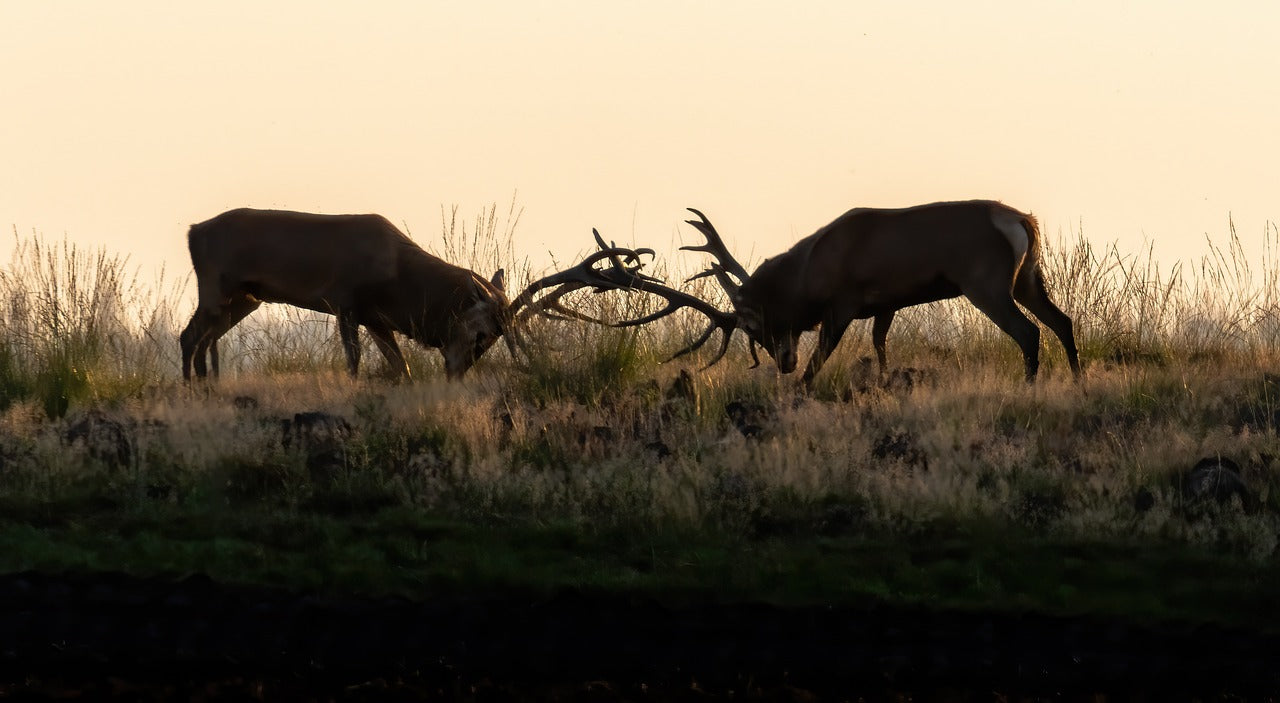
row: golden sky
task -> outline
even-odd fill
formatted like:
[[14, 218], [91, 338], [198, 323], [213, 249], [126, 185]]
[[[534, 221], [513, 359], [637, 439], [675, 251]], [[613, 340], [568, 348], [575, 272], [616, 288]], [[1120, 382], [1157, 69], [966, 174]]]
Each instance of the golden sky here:
[[[1205, 235], [1224, 240], [1230, 214], [1247, 244], [1261, 242], [1266, 223], [1280, 217], [1280, 2], [1101, 2], [661, 2], [117, 2], [0, 2], [0, 225], [124, 253], [147, 271], [165, 263], [171, 275], [187, 273], [186, 226], [238, 206], [384, 214], [430, 248], [439, 235], [441, 205], [471, 215], [493, 202], [523, 206], [516, 244], [541, 267], [552, 252], [562, 261], [589, 247], [593, 225], [610, 238], [652, 245], [673, 258], [685, 206], [700, 207], [751, 262], [778, 252], [853, 206], [901, 206], [946, 199], [991, 198], [1037, 213], [1049, 237], [1080, 225], [1090, 241], [1137, 250], [1152, 241], [1160, 258], [1200, 255]], [[0, 260], [7, 261], [13, 238], [0, 237]]]

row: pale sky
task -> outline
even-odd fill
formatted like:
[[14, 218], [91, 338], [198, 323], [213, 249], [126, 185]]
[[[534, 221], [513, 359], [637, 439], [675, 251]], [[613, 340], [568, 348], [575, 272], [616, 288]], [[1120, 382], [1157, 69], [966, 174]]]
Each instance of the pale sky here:
[[[1139, 250], [1150, 240], [1161, 258], [1199, 255], [1206, 234], [1224, 241], [1230, 214], [1247, 245], [1260, 243], [1267, 223], [1280, 216], [1280, 2], [967, 1], [711, 2], [137, 2], [0, 2], [0, 226], [126, 254], [147, 273], [165, 263], [171, 276], [188, 274], [185, 227], [233, 207], [250, 206], [328, 212], [377, 212], [408, 228], [429, 249], [438, 241], [441, 205], [471, 216], [493, 202], [524, 207], [515, 244], [539, 266], [588, 249], [592, 226], [611, 238], [653, 246], [674, 258], [687, 206], [702, 208], [745, 260], [775, 254], [853, 206], [902, 206], [947, 199], [990, 198], [1036, 213], [1049, 237], [1079, 226], [1092, 242]], [[0, 236], [0, 262], [7, 262], [13, 237]]]

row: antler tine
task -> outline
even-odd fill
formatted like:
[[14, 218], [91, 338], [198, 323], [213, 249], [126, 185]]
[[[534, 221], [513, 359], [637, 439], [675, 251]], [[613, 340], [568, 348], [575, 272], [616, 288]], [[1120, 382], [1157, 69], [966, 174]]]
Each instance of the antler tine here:
[[726, 354], [732, 337], [731, 330], [723, 334], [720, 348], [714, 357], [706, 364], [701, 368], [704, 370], [709, 368], [719, 362]]
[[672, 361], [682, 356], [692, 353], [704, 345], [715, 331], [721, 327], [713, 321], [695, 340], [685, 347], [675, 353], [670, 357], [664, 363]]
[[666, 360], [668, 362], [693, 352], [705, 345], [715, 331], [719, 329], [724, 332], [719, 349], [716, 354], [701, 370], [709, 368], [719, 362], [726, 355], [732, 336], [733, 328], [724, 326], [713, 321], [698, 338]]
[[583, 282], [569, 282], [561, 285], [558, 289], [527, 309], [519, 312], [514, 321], [517, 325], [522, 323], [529, 318], [539, 314], [552, 319], [563, 320], [576, 320], [608, 325], [608, 322], [565, 307], [559, 302], [561, 298], [569, 293], [591, 285]]
[[636, 282], [632, 289], [660, 296], [668, 301], [668, 305], [659, 311], [637, 319], [613, 324], [620, 327], [639, 325], [648, 323], [673, 313], [681, 307], [688, 307], [701, 313], [719, 324], [736, 327], [736, 316], [722, 311], [700, 298], [669, 287], [658, 282], [646, 280]]
[[[714, 274], [725, 288], [726, 292], [732, 293], [750, 277], [747, 271], [731, 254], [718, 233], [707, 217], [700, 211], [694, 208], [687, 209], [698, 216], [700, 220], [686, 220], [686, 222], [702, 233], [707, 241], [706, 244], [681, 246], [681, 250], [695, 251], [708, 253], [717, 258], [721, 273]], [[731, 275], [737, 279], [736, 285], [732, 280], [728, 279], [726, 274]]]
[[[656, 257], [656, 252], [650, 248], [630, 249], [620, 248], [612, 241], [606, 244], [596, 228], [592, 228], [593, 235], [602, 252], [609, 251], [615, 252], [615, 255], [610, 257], [613, 267], [607, 271], [594, 271], [602, 278], [620, 288], [632, 288], [637, 279], [650, 282], [661, 283], [660, 279], [643, 274], [640, 270], [644, 265], [640, 262], [640, 256]], [[626, 254], [626, 263], [635, 262], [634, 266], [628, 268], [619, 257], [617, 253]], [[596, 292], [600, 292], [604, 289], [598, 287]]]
[[670, 357], [667, 362], [698, 350], [705, 344], [716, 330], [723, 331], [723, 338], [718, 352], [704, 369], [718, 362], [726, 353], [731, 340], [733, 331], [737, 328], [738, 322], [736, 315], [722, 311], [702, 299], [655, 282], [644, 281], [635, 286], [635, 290], [660, 296], [667, 300], [667, 305], [659, 311], [631, 320], [613, 324], [618, 327], [627, 327], [645, 324], [670, 315], [683, 306], [696, 310], [709, 318], [710, 323], [697, 339]]
[[719, 263], [713, 263], [709, 268], [687, 279], [686, 283], [702, 278], [714, 276], [720, 284], [723, 289], [731, 294], [739, 288], [738, 284], [729, 277], [725, 269]]
[[[510, 305], [510, 309], [513, 313], [532, 303], [534, 296], [545, 289], [568, 284], [578, 284], [574, 289], [589, 286], [601, 289], [632, 287], [633, 283], [650, 278], [639, 273], [640, 266], [639, 259], [641, 255], [650, 252], [618, 248], [611, 248], [593, 253], [577, 265], [530, 283], [525, 289]], [[601, 271], [594, 268], [595, 264], [606, 259], [613, 261], [615, 266], [607, 271]], [[620, 256], [628, 261], [638, 261], [634, 267], [626, 268], [621, 262]]]
[[[601, 251], [605, 251], [617, 248], [616, 242], [611, 242], [607, 245], [595, 227], [592, 231], [594, 238]], [[620, 259], [616, 256], [609, 257], [613, 264], [614, 268], [618, 269], [627, 270]], [[634, 259], [629, 257], [628, 262]], [[635, 267], [638, 271], [639, 266]]]
[[[504, 337], [513, 358], [519, 358], [519, 352], [532, 356], [530, 345], [520, 328], [529, 318], [538, 315], [561, 320], [572, 319], [607, 325], [608, 322], [565, 307], [560, 301], [566, 294], [588, 287], [594, 288], [597, 293], [612, 289], [636, 289], [639, 285], [647, 283], [659, 284], [660, 280], [642, 273], [643, 256], [655, 256], [654, 250], [648, 248], [630, 249], [605, 245], [603, 239], [593, 230], [600, 248], [576, 265], [532, 282], [512, 302], [508, 308]], [[597, 269], [595, 265], [604, 260], [610, 261], [611, 266], [605, 269]], [[535, 302], [537, 294], [552, 288], [551, 292]]]

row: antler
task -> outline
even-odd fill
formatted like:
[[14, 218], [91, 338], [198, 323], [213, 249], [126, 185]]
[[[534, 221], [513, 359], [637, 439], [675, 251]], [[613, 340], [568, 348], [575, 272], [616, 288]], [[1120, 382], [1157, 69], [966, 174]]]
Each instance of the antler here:
[[[717, 329], [722, 330], [723, 334], [720, 347], [716, 354], [702, 369], [708, 368], [718, 362], [727, 352], [733, 333], [738, 324], [736, 316], [722, 311], [697, 298], [665, 286], [647, 284], [639, 290], [662, 296], [668, 300], [668, 306], [660, 311], [635, 320], [613, 324], [622, 327], [644, 324], [671, 314], [681, 307], [691, 307], [710, 318], [710, 323], [699, 337], [666, 360], [670, 361], [695, 351], [703, 346]], [[754, 359], [755, 353], [753, 349], [752, 354]]]
[[688, 279], [689, 281], [713, 275], [731, 297], [749, 277], [748, 271], [731, 255], [719, 234], [703, 213], [695, 208], [686, 208], [691, 212], [698, 216], [700, 220], [685, 220], [705, 236], [706, 244], [697, 246], [691, 245], [681, 247], [681, 250], [695, 251], [709, 253], [717, 259], [708, 269]]
[[[720, 310], [710, 303], [695, 296], [667, 286], [655, 278], [644, 276], [628, 282], [624, 288], [660, 296], [667, 301], [667, 305], [659, 311], [631, 320], [611, 324], [616, 327], [627, 327], [643, 325], [673, 314], [683, 306], [704, 314], [710, 321], [708, 327], [692, 342], [671, 356], [667, 361], [692, 353], [707, 343], [716, 330], [721, 330], [723, 335], [718, 353], [702, 368], [707, 368], [715, 364], [726, 354], [732, 335], [738, 324], [737, 316]], [[602, 248], [605, 244], [597, 231], [596, 237]], [[620, 268], [616, 261], [614, 272]], [[752, 350], [753, 359], [756, 353]]]
[[[696, 339], [670, 357], [669, 361], [694, 352], [706, 344], [718, 329], [723, 333], [720, 346], [716, 354], [703, 368], [712, 366], [725, 356], [738, 322], [737, 315], [721, 310], [705, 300], [663, 284], [661, 280], [641, 273], [643, 255], [654, 256], [653, 249], [625, 249], [604, 241], [598, 231], [593, 229], [593, 234], [600, 249], [577, 265], [531, 283], [509, 306], [506, 336], [514, 357], [517, 344], [527, 349], [519, 331], [519, 325], [534, 315], [541, 315], [555, 319], [572, 319], [624, 327], [643, 325], [667, 316], [685, 307], [698, 311], [709, 319], [709, 325]], [[594, 288], [597, 293], [612, 289], [637, 291], [657, 295], [665, 299], [668, 303], [663, 309], [636, 319], [610, 323], [564, 307], [558, 302], [564, 295], [586, 287]], [[699, 246], [685, 246], [681, 249], [709, 253], [718, 260], [709, 269], [688, 280], [714, 276], [731, 297], [750, 276], [730, 253], [716, 230], [703, 213], [693, 208], [688, 209], [701, 219], [687, 221], [705, 236], [707, 243]], [[760, 364], [753, 341], [749, 348], [756, 367]], [[534, 303], [538, 292], [555, 287], [554, 291]], [[608, 259], [611, 267], [600, 269], [594, 265]]]
[[[597, 292], [614, 289], [634, 289], [643, 282], [659, 280], [641, 273], [642, 256], [655, 256], [654, 250], [645, 248], [634, 249], [606, 246], [602, 238], [593, 230], [600, 249], [575, 266], [539, 279], [530, 284], [512, 301], [507, 310], [507, 328], [504, 333], [513, 356], [516, 356], [516, 345], [528, 349], [519, 331], [519, 326], [535, 315], [561, 320], [573, 319], [606, 325], [610, 323], [568, 308], [560, 304], [560, 299], [572, 292], [589, 286]], [[596, 264], [608, 260], [611, 267], [604, 269], [596, 268]], [[538, 294], [550, 288], [556, 289], [540, 299], [535, 300]]]

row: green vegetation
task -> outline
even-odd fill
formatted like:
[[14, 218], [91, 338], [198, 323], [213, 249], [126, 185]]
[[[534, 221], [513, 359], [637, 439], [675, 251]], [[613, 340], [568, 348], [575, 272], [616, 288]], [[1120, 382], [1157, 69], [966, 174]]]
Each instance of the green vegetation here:
[[[1229, 247], [1212, 252], [1192, 276], [1089, 246], [1082, 238], [1047, 252], [1050, 291], [1076, 322], [1088, 378], [1073, 384], [1056, 344], [1045, 343], [1043, 380], [1026, 387], [1015, 345], [963, 301], [903, 311], [888, 342], [895, 373], [881, 380], [867, 361], [867, 329], [852, 330], [811, 394], [766, 366], [750, 371], [744, 347], [710, 370], [659, 362], [688, 339], [699, 320], [683, 316], [636, 331], [540, 320], [528, 337], [544, 351], [516, 364], [499, 344], [462, 383], [445, 383], [433, 351], [413, 354], [416, 383], [400, 385], [344, 377], [331, 320], [285, 310], [261, 312], [224, 340], [222, 383], [187, 387], [177, 381], [177, 332], [189, 314], [189, 292], [153, 292], [128, 276], [122, 260], [20, 238], [0, 292], [0, 570], [122, 570], [137, 574], [206, 572], [223, 581], [277, 584], [331, 592], [426, 597], [447, 591], [594, 589], [672, 599], [797, 603], [886, 601], [949, 607], [1176, 618], [1278, 629], [1280, 482], [1279, 269], [1268, 259], [1256, 284], [1233, 233]], [[503, 235], [491, 209], [470, 230], [446, 216], [446, 243], [457, 261], [487, 274], [508, 247], [515, 210]], [[630, 316], [647, 303], [588, 292], [570, 301], [593, 315]], [[1235, 462], [1212, 474], [1192, 473], [1202, 458]]]

